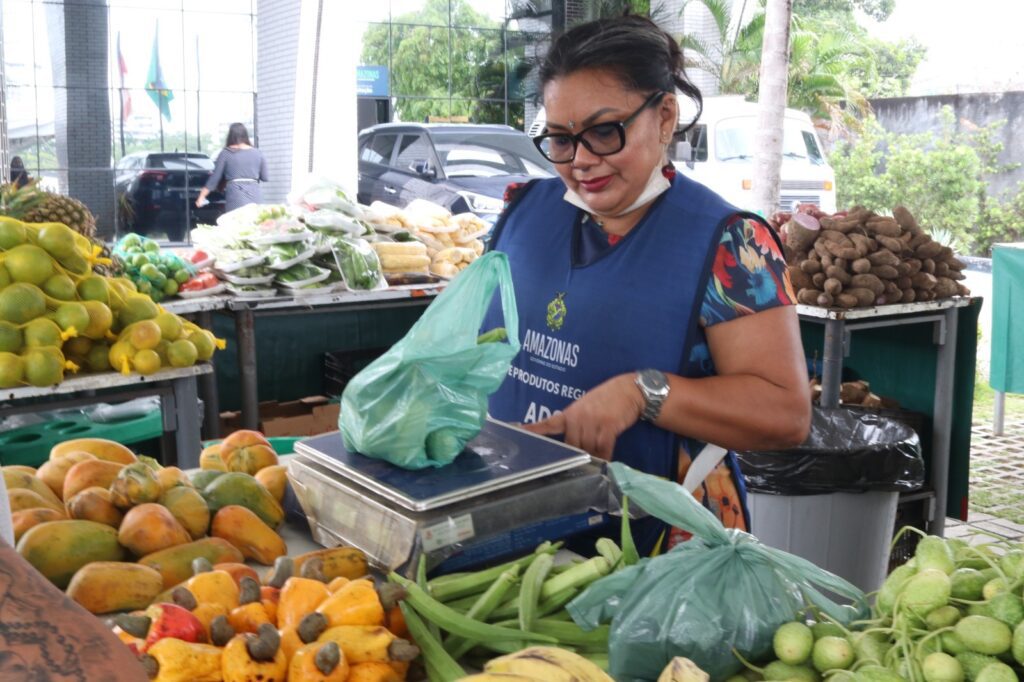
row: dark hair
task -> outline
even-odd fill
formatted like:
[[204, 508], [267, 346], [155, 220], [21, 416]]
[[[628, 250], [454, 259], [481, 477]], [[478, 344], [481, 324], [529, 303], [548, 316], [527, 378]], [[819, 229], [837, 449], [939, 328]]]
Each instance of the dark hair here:
[[661, 91], [673, 93], [677, 90], [692, 99], [697, 106], [697, 112], [692, 121], [676, 134], [689, 130], [699, 117], [702, 110], [702, 97], [698, 88], [685, 77], [682, 51], [676, 40], [646, 16], [626, 15], [619, 17], [595, 20], [575, 27], [563, 34], [554, 42], [540, 68], [539, 75], [541, 88], [552, 80], [586, 69], [606, 70], [614, 73], [627, 88], [646, 93]]
[[233, 145], [242, 144], [251, 145], [247, 129], [243, 123], [235, 122], [230, 125], [225, 145], [226, 148]]
[[10, 166], [11, 171], [21, 171], [25, 169], [24, 163], [20, 156], [15, 156], [11, 157]]

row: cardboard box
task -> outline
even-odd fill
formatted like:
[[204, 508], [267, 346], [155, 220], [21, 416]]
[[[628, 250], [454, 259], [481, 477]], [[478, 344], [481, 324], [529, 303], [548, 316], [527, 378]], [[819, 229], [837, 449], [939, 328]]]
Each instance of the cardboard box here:
[[[337, 424], [340, 412], [340, 405], [323, 396], [313, 396], [294, 401], [284, 402], [269, 401], [260, 403], [259, 408], [260, 417], [259, 430], [268, 437], [289, 436], [297, 437], [310, 436], [337, 430]], [[220, 414], [221, 420], [221, 432], [224, 436], [241, 427], [241, 412], [225, 412]]]

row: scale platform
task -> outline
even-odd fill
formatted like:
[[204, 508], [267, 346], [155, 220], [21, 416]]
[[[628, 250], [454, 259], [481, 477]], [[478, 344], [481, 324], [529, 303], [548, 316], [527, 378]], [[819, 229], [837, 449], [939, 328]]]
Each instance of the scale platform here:
[[297, 442], [295, 452], [411, 511], [425, 511], [441, 507], [479, 495], [584, 465], [591, 461], [590, 455], [583, 451], [496, 420], [488, 419], [478, 436], [468, 443], [466, 448], [449, 466], [416, 470], [406, 470], [382, 461], [348, 451], [339, 432], [331, 432]]

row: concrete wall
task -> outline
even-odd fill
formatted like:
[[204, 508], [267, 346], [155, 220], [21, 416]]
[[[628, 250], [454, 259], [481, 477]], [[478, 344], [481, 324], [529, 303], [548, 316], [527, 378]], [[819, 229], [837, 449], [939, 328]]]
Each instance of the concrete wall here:
[[292, 172], [292, 142], [295, 119], [294, 114], [295, 85], [298, 56], [302, 0], [257, 0], [257, 32], [256, 77], [257, 83], [256, 116], [259, 133], [258, 145], [266, 158], [271, 179], [262, 186], [263, 200], [269, 202], [283, 202], [291, 186]]
[[[998, 121], [1006, 121], [998, 136], [1005, 148], [999, 160], [1003, 163], [1024, 163], [1024, 92], [1006, 92], [1002, 93], [981, 93], [899, 98], [872, 100], [871, 104], [880, 123], [888, 131], [903, 134], [940, 131], [939, 113], [944, 106], [951, 107], [956, 117], [958, 130], [968, 131]], [[990, 194], [997, 196], [1007, 190], [1015, 190], [1019, 182], [1024, 181], [1024, 164], [1022, 167], [995, 177], [989, 183]]]

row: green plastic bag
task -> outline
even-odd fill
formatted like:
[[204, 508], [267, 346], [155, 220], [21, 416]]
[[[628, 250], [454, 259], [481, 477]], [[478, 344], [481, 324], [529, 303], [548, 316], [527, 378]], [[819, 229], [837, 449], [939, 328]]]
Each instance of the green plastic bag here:
[[[477, 259], [449, 284], [402, 339], [348, 382], [342, 396], [339, 426], [347, 449], [409, 469], [440, 467], [452, 462], [468, 442], [479, 433], [486, 417], [488, 398], [505, 379], [512, 359], [519, 350], [518, 316], [507, 256], [493, 251]], [[479, 340], [480, 326], [499, 286], [508, 342]]]
[[[566, 606], [574, 620], [584, 629], [592, 629], [605, 622], [611, 622], [609, 641], [610, 675], [619, 682], [655, 680], [674, 655], [690, 658], [716, 682], [738, 672], [743, 667], [734, 655], [733, 647], [749, 660], [763, 660], [771, 653], [773, 633], [779, 626], [800, 616], [810, 604], [843, 624], [869, 615], [864, 593], [850, 583], [794, 555], [762, 545], [749, 533], [724, 528], [718, 519], [681, 486], [613, 462], [608, 466], [622, 493], [648, 513], [695, 536], [663, 554], [602, 578]], [[820, 591], [827, 590], [853, 604], [841, 606]]]

